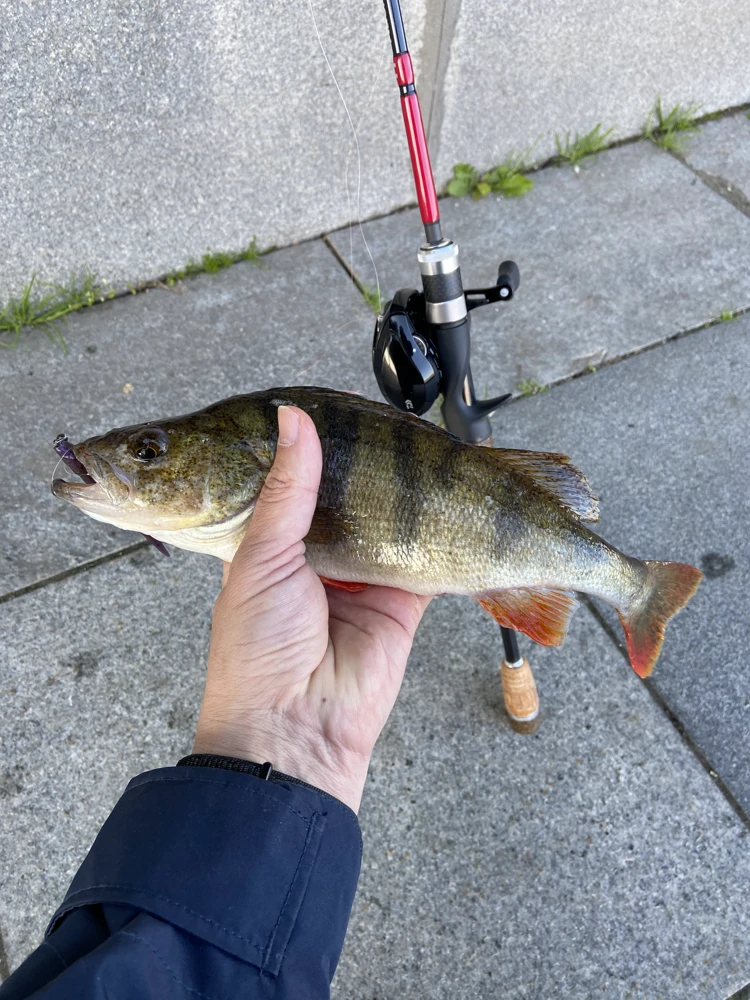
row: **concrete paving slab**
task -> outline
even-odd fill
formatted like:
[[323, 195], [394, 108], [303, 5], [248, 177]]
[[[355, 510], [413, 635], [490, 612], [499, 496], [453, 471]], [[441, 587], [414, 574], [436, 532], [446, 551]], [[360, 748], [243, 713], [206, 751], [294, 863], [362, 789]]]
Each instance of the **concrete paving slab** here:
[[562, 0], [519, 5], [507, 0], [488, 4], [482, 0], [461, 0], [458, 24], [451, 40], [450, 61], [443, 88], [444, 107], [439, 148], [432, 151], [441, 180], [449, 175], [454, 163], [468, 161], [485, 170], [504, 160], [511, 150], [523, 150], [538, 140], [532, 156], [543, 159], [555, 152], [555, 133], [588, 132], [600, 121], [605, 129], [615, 125], [619, 137], [639, 134], [659, 94], [666, 105], [698, 103], [707, 111], [735, 106], [747, 100], [746, 53], [750, 40], [750, 25], [741, 7], [729, 0], [706, 5], [697, 0], [645, 0], [636, 4], [615, 2], [583, 3], [574, 7]]
[[[34, 272], [42, 280], [64, 282], [85, 267], [120, 287], [154, 278], [212, 250], [241, 250], [255, 235], [261, 247], [282, 245], [314, 236], [356, 217], [357, 158], [349, 119], [321, 51], [311, 13], [358, 132], [361, 154], [360, 210], [364, 218], [410, 202], [414, 199], [407, 147], [403, 139], [387, 27], [381, 6], [368, 0], [353, 0], [344, 7], [305, 0], [269, 0], [252, 6], [238, 0], [181, 0], [156, 8], [147, 0], [132, 0], [127, 7], [72, 5], [54, 0], [46, 6], [5, 4], [0, 53], [0, 91], [4, 98], [0, 128], [0, 214], [3, 236], [0, 252], [0, 302], [20, 291]], [[404, 10], [418, 71], [426, 3], [421, 0], [404, 0]], [[394, 138], [384, 153], [383, 135]]]
[[[498, 638], [495, 624], [469, 599], [435, 600], [418, 635], [400, 702], [375, 754], [362, 814], [366, 862], [335, 995], [357, 1000], [415, 994], [461, 1000], [491, 995], [538, 999], [555, 995], [716, 1000], [744, 984], [750, 974], [750, 915], [744, 905], [750, 888], [748, 832], [586, 609], [580, 610], [563, 650], [538, 650], [533, 657], [545, 699], [545, 725], [534, 738], [514, 735], [503, 714], [497, 674]], [[190, 747], [201, 692], [212, 600], [220, 585], [217, 561], [179, 552], [169, 563], [147, 550], [7, 601], [0, 609], [3, 649], [2, 766], [0, 923], [11, 969], [32, 949], [104, 817], [132, 773], [172, 762]]]
[[[747, 980], [747, 947], [735, 928], [725, 885], [747, 921], [748, 838], [744, 829], [636, 679], [613, 654], [585, 610], [578, 614], [562, 650], [534, 649], [534, 665], [545, 698], [543, 726], [533, 738], [514, 735], [505, 721], [494, 664], [498, 640], [495, 626], [458, 598], [433, 603], [413, 654], [396, 711], [378, 747], [361, 815], [365, 836], [365, 865], [334, 995], [361, 998], [415, 995], [446, 998], [507, 997], [531, 1000], [560, 996], [676, 1000], [725, 997]], [[721, 872], [725, 844], [741, 867]]]
[[[637, 557], [685, 561], [703, 569], [706, 578], [693, 600], [668, 628], [666, 642], [651, 681], [744, 808], [750, 813], [750, 747], [746, 738], [750, 721], [750, 675], [747, 664], [750, 635], [747, 612], [750, 575], [748, 472], [750, 465], [750, 392], [746, 381], [750, 363], [750, 316], [691, 335], [507, 407], [495, 421], [495, 442], [512, 447], [565, 451], [585, 473], [602, 502], [601, 534], [622, 550]], [[618, 636], [622, 635], [615, 614], [602, 605]]]
[[[518, 382], [531, 378], [543, 385], [658, 341], [717, 317], [722, 311], [750, 306], [750, 220], [705, 186], [672, 157], [646, 142], [613, 149], [582, 165], [578, 175], [569, 168], [549, 168], [534, 175], [535, 188], [520, 200], [507, 200], [493, 196], [475, 203], [468, 199], [443, 199], [440, 203], [444, 234], [459, 243], [465, 288], [493, 283], [499, 262], [509, 257], [517, 261], [522, 276], [519, 291], [511, 303], [484, 307], [472, 313], [473, 368], [478, 394], [517, 391]], [[379, 272], [382, 293], [389, 297], [398, 287], [420, 286], [415, 253], [423, 234], [417, 210], [366, 223], [364, 230]], [[372, 266], [363, 252], [356, 250], [354, 264], [363, 280], [372, 284]], [[330, 237], [344, 253], [345, 233]]]
[[2, 646], [0, 730], [0, 857], [0, 929], [12, 970], [35, 945], [105, 818], [133, 773], [174, 762], [190, 750], [201, 697], [210, 630], [211, 604], [220, 587], [220, 561], [177, 553], [170, 561], [147, 549], [8, 602], [0, 608]]
[[750, 120], [746, 111], [742, 111], [715, 121], [706, 122], [683, 154], [685, 160], [706, 182], [743, 212], [750, 215]]
[[369, 361], [374, 317], [336, 259], [321, 240], [262, 257], [262, 266], [244, 262], [213, 276], [199, 276], [169, 290], [156, 289], [105, 304], [72, 317], [64, 330], [69, 352], [65, 355], [38, 332], [27, 333], [14, 351], [0, 352], [0, 407], [5, 417], [4, 472], [0, 486], [0, 504], [4, 512], [4, 542], [0, 559], [0, 596], [140, 540], [138, 536], [96, 522], [51, 496], [49, 488], [56, 464], [51, 442], [63, 431], [75, 442], [110, 428], [191, 411], [233, 394], [285, 384], [323, 384], [373, 395], [378, 392]]

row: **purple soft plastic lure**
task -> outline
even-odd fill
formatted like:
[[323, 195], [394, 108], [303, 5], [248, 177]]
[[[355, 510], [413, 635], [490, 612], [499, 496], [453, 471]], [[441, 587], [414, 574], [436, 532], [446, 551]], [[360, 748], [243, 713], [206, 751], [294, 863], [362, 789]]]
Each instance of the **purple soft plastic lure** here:
[[[54, 440], [54, 448], [66, 466], [86, 484], [94, 484], [95, 480], [88, 474], [85, 467], [76, 457], [66, 435], [61, 434]], [[162, 554], [170, 558], [170, 553], [164, 543], [143, 532], [143, 537]]]
[[62, 459], [66, 466], [87, 484], [94, 484], [95, 480], [88, 474], [85, 467], [75, 456], [72, 448], [66, 436], [62, 434], [55, 439], [54, 446], [55, 450]]

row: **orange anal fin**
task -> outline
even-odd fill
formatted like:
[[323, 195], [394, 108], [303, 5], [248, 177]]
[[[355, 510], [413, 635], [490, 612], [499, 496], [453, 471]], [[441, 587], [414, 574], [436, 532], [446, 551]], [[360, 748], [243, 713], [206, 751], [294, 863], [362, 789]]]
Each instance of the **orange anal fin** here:
[[560, 645], [564, 640], [571, 617], [578, 603], [573, 593], [551, 589], [508, 589], [476, 595], [476, 600], [500, 625], [523, 633], [542, 645]]
[[323, 576], [318, 577], [324, 585], [337, 589], [353, 593], [362, 591], [370, 585], [365, 583], [340, 581], [327, 578]]

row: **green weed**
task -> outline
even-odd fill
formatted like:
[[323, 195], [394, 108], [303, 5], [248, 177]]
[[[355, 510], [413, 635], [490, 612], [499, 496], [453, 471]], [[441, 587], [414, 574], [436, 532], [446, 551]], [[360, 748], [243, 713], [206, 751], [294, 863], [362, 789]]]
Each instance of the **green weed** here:
[[[0, 312], [0, 347], [13, 348], [17, 344], [22, 330], [28, 327], [40, 329], [55, 343], [67, 350], [59, 325], [69, 314], [91, 306], [97, 302], [103, 302], [114, 297], [114, 289], [106, 290], [87, 270], [80, 281], [73, 276], [69, 286], [53, 283], [36, 283], [35, 275], [31, 278], [18, 298], [11, 298]], [[49, 290], [35, 295], [36, 288]], [[9, 335], [9, 339], [2, 339], [4, 335]]]
[[[23, 329], [27, 327], [41, 329], [53, 342], [66, 349], [59, 323], [72, 313], [115, 297], [115, 290], [101, 285], [87, 269], [79, 280], [73, 275], [69, 285], [37, 281], [33, 275], [19, 297], [10, 299], [0, 311], [0, 347], [14, 348]], [[216, 273], [242, 260], [260, 263], [261, 256], [254, 237], [248, 247], [236, 254], [226, 252], [206, 253], [198, 263], [191, 259], [184, 268], [168, 273], [161, 281], [144, 283], [138, 286], [127, 284], [127, 290], [134, 295], [144, 289], [163, 284], [172, 286], [187, 277], [203, 273]]]
[[615, 131], [613, 127], [602, 133], [602, 123], [598, 123], [591, 131], [583, 135], [576, 133], [572, 140], [570, 133], [566, 134], [564, 143], [559, 134], [554, 135], [558, 154], [552, 161], [559, 165], [567, 164], [575, 165], [582, 160], [600, 152], [607, 147], [607, 139]]
[[366, 302], [375, 314], [378, 315], [383, 311], [384, 300], [378, 291], [372, 289], [366, 285], [361, 285], [360, 288], [362, 294]]
[[644, 136], [657, 145], [666, 150], [676, 152], [684, 151], [692, 137], [699, 133], [700, 129], [695, 120], [701, 106], [691, 103], [685, 107], [677, 104], [666, 114], [659, 97], [648, 117], [644, 127]]
[[728, 322], [738, 318], [738, 314], [733, 311], [727, 310], [723, 310], [719, 316], [719, 320], [723, 322]]
[[534, 378], [529, 378], [518, 383], [517, 387], [523, 396], [529, 396], [539, 394], [547, 391], [547, 387], [540, 385]]
[[447, 194], [456, 197], [463, 197], [470, 194], [473, 200], [479, 200], [492, 192], [501, 194], [505, 197], [519, 197], [527, 193], [533, 186], [533, 181], [523, 173], [529, 169], [526, 159], [532, 148], [520, 155], [513, 153], [501, 164], [482, 174], [469, 164], [456, 164], [453, 169], [453, 178], [447, 186]]
[[198, 262], [191, 258], [184, 267], [173, 271], [164, 276], [163, 283], [170, 287], [187, 278], [203, 273], [214, 274], [244, 260], [259, 264], [261, 255], [256, 246], [255, 236], [248, 247], [238, 253], [233, 253], [221, 251], [215, 252], [207, 251]]

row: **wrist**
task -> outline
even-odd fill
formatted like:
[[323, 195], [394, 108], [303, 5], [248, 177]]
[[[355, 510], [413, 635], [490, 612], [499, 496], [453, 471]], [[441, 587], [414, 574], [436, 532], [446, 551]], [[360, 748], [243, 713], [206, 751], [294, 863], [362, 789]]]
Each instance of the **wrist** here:
[[[255, 727], [243, 726], [238, 730], [226, 725], [213, 725], [199, 719], [193, 750], [193, 754], [208, 754], [239, 759], [259, 763], [270, 762], [274, 770], [306, 783], [338, 799], [357, 814], [366, 780], [369, 759], [338, 753], [335, 748], [320, 741], [305, 741], [288, 735], [271, 734]], [[252, 735], [247, 733], [252, 727]]]

